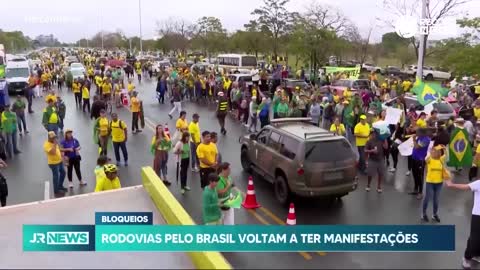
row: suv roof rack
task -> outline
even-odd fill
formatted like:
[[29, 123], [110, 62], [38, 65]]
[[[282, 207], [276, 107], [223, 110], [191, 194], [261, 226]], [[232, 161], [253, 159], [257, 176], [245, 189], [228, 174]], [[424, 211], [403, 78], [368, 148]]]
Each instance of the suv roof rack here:
[[270, 120], [270, 123], [275, 124], [281, 123], [294, 122], [308, 122], [312, 121], [312, 118], [306, 117], [304, 118], [283, 118]]
[[304, 135], [304, 139], [307, 139], [308, 136], [323, 137], [327, 137], [334, 136], [334, 134], [328, 131], [319, 131], [317, 132], [306, 132]]

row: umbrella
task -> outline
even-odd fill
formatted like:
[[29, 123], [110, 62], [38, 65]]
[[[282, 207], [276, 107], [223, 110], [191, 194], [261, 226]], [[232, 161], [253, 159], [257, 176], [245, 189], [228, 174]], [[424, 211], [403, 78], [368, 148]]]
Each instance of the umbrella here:
[[112, 59], [107, 61], [106, 66], [116, 67], [118, 66], [122, 67], [126, 65], [126, 62], [122, 60]]

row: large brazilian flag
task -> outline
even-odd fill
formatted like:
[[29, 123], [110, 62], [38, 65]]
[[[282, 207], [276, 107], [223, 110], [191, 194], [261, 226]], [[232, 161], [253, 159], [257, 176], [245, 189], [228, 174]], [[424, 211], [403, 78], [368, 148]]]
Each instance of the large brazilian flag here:
[[426, 83], [422, 81], [417, 80], [414, 85], [412, 89], [412, 91], [417, 97], [418, 102], [422, 105], [426, 105], [436, 100], [438, 100], [442, 97], [448, 95], [448, 89], [444, 88], [442, 88], [439, 84], [431, 83]]
[[473, 160], [472, 151], [472, 147], [468, 139], [468, 134], [466, 130], [461, 128], [456, 128], [452, 133], [449, 145], [448, 147], [449, 151], [449, 160], [447, 164], [448, 166], [457, 168], [462, 167], [467, 167], [471, 165]]
[[0, 65], [0, 79], [5, 78], [5, 65]]

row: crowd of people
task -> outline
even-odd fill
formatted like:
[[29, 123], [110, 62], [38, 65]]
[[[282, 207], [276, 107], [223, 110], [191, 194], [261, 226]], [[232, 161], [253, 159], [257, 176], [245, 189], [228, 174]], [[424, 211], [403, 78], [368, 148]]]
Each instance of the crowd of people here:
[[[307, 87], [286, 88], [274, 73], [270, 82], [262, 69], [253, 74], [251, 83], [242, 80], [234, 81], [227, 71], [211, 70], [200, 72], [186, 68], [168, 67], [158, 71], [156, 91], [159, 104], [171, 103], [170, 119], [176, 118], [175, 130], [170, 131], [166, 125], [157, 125], [150, 144], [154, 170], [166, 186], [170, 186], [172, 178], [167, 164], [172, 155], [176, 162], [181, 194], [189, 192], [188, 170], [198, 173], [203, 191], [203, 221], [207, 224], [234, 224], [233, 209], [224, 205], [237, 192], [230, 174], [230, 163], [223, 161], [217, 146], [218, 133], [201, 129], [199, 114], [184, 111], [183, 102], [196, 102], [216, 107], [215, 114], [219, 124], [219, 134], [226, 135], [225, 121], [232, 118], [251, 132], [256, 132], [270, 123], [270, 119], [289, 118], [309, 118], [312, 124], [328, 130], [349, 140], [358, 150], [358, 171], [367, 177], [366, 192], [371, 191], [372, 181], [376, 178], [376, 192], [383, 193], [382, 184], [387, 172], [398, 175], [397, 166], [401, 156], [398, 146], [410, 139], [414, 142], [411, 154], [405, 157], [408, 164], [406, 175], [412, 174], [414, 188], [410, 194], [421, 200], [421, 221], [430, 222], [427, 213], [429, 203], [433, 202], [432, 220], [439, 222], [440, 194], [443, 185], [458, 189], [475, 191], [475, 204], [472, 214], [471, 232], [464, 260], [464, 267], [468, 267], [471, 259], [479, 254], [477, 247], [480, 243], [480, 194], [480, 181], [475, 181], [480, 160], [480, 92], [460, 83], [454, 86], [442, 85], [451, 89], [447, 97], [459, 103], [458, 117], [440, 119], [437, 109], [426, 113], [413, 106], [407, 106], [406, 97], [413, 95], [414, 82], [388, 76], [381, 84], [373, 72], [368, 77], [371, 87], [364, 90], [347, 89], [340, 91], [328, 83], [343, 74], [334, 74], [318, 84]], [[106, 66], [105, 61], [99, 61], [99, 55], [91, 52], [78, 52], [78, 56], [86, 67], [84, 78], [73, 79], [65, 87], [74, 94], [77, 109], [90, 115], [92, 120], [93, 138], [99, 153], [95, 170], [96, 182], [95, 192], [121, 188], [118, 166], [128, 166], [128, 124], [112, 108], [130, 107], [132, 134], [140, 133], [145, 126], [143, 103], [136, 90], [136, 85], [141, 83], [142, 75], [152, 77], [150, 66], [137, 60], [130, 66], [137, 75], [134, 79], [132, 70]], [[66, 80], [63, 67], [64, 55], [54, 51], [42, 58], [43, 66], [38, 66], [32, 74], [26, 94], [26, 103], [21, 95], [10, 105], [5, 107], [1, 116], [2, 136], [5, 143], [4, 160], [21, 153], [17, 146], [17, 136], [28, 133], [25, 113], [32, 113], [32, 99], [45, 97], [42, 123], [48, 134], [43, 148], [51, 171], [55, 196], [62, 196], [68, 189], [63, 186], [66, 177], [69, 182], [68, 187], [73, 188], [73, 170], [81, 186], [87, 184], [81, 173], [81, 144], [70, 127], [65, 127], [66, 106], [60, 95]], [[457, 172], [468, 166], [470, 184], [454, 184], [447, 163], [452, 135], [460, 129], [466, 131], [469, 146], [473, 149], [473, 163], [452, 169]], [[388, 124], [388, 133], [375, 127], [376, 123], [385, 122], [387, 115], [384, 104], [387, 100], [392, 108], [401, 110], [401, 116], [397, 124]], [[113, 145], [115, 161], [108, 159], [109, 145]], [[3, 191], [0, 176], [0, 198], [6, 198]], [[110, 55], [106, 60], [124, 60]], [[305, 74], [300, 71], [296, 75], [301, 79]], [[274, 68], [272, 73], [283, 71]], [[0, 163], [3, 168], [7, 163]]]

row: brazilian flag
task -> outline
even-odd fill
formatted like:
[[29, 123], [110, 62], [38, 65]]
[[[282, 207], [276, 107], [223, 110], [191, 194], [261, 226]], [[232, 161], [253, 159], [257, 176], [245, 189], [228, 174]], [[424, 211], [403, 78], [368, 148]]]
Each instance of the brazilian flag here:
[[444, 88], [437, 84], [424, 83], [423, 81], [419, 81], [417, 80], [414, 85], [412, 92], [417, 96], [417, 100], [418, 100], [420, 104], [424, 106], [434, 101], [438, 100], [442, 97], [448, 95], [448, 89]]
[[447, 164], [448, 166], [457, 168], [462, 167], [467, 167], [471, 165], [473, 160], [472, 151], [472, 147], [468, 139], [468, 134], [466, 130], [460, 128], [456, 128], [452, 133], [450, 141], [448, 148], [449, 150], [449, 160]]
[[0, 79], [3, 78], [5, 78], [5, 65], [0, 65]]

